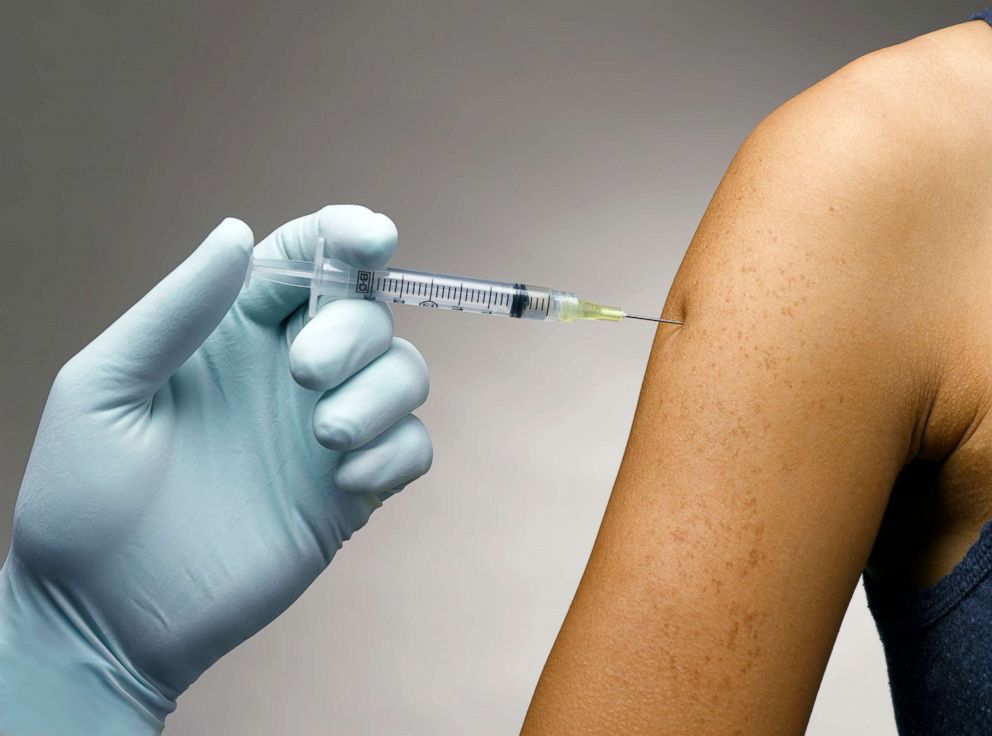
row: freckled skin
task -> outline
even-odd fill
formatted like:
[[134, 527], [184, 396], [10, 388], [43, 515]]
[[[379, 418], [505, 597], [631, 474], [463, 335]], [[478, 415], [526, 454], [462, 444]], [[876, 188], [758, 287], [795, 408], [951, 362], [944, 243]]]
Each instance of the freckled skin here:
[[[984, 22], [946, 29], [861, 58], [784, 105], [753, 130], [730, 165], [685, 256], [662, 314], [686, 322], [681, 328], [663, 324], [657, 331], [623, 462], [582, 582], [542, 675], [522, 731], [528, 736], [741, 734], [767, 736], [802, 735], [847, 603], [870, 556], [886, 568], [877, 540], [893, 489], [914, 457], [948, 458], [984, 437], [989, 451], [962, 458], [960, 476], [977, 484], [992, 471], [992, 427], [980, 423], [992, 405], [992, 320], [961, 316], [992, 313], [992, 225], [987, 194], [992, 188], [992, 157], [982, 156], [992, 125], [992, 35]], [[921, 575], [949, 569], [960, 546], [944, 545], [949, 552], [915, 568]]]

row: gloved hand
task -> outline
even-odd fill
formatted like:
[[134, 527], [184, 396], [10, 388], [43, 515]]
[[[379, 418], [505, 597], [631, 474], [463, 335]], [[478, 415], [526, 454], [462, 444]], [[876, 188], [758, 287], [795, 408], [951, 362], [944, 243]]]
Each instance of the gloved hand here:
[[[392, 314], [384, 304], [358, 300], [332, 301], [304, 326], [307, 291], [256, 280], [240, 294], [252, 250], [253, 234], [244, 223], [228, 218], [177, 269], [59, 371], [46, 406], [16, 505], [12, 546], [0, 576], [0, 732], [6, 736], [159, 733], [178, 696], [212, 663], [277, 617], [311, 584], [346, 539], [364, 524], [385, 497], [428, 470], [433, 450], [425, 427], [411, 414], [428, 396], [428, 371], [415, 347], [393, 336]], [[319, 234], [329, 242], [331, 255], [357, 267], [381, 267], [396, 249], [396, 229], [387, 217], [356, 206], [332, 206], [281, 227], [255, 248], [259, 257], [311, 260]]]

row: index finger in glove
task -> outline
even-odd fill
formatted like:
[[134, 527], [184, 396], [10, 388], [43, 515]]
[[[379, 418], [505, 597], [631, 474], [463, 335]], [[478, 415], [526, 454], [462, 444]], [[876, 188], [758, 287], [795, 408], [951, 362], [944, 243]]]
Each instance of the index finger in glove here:
[[[394, 253], [397, 242], [397, 231], [393, 222], [386, 216], [359, 205], [328, 205], [317, 212], [291, 221], [278, 228], [254, 248], [254, 257], [261, 258], [312, 261], [320, 238], [325, 240], [329, 249], [329, 256], [356, 268], [371, 269], [383, 266]], [[279, 324], [308, 300], [310, 292], [306, 289], [255, 279], [240, 296], [237, 303], [239, 308], [249, 319], [261, 324]]]

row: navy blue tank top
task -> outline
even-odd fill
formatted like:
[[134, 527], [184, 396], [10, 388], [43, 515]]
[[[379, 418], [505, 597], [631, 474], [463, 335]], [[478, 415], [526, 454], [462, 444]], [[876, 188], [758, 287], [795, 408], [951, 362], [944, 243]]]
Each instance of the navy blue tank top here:
[[982, 527], [979, 538], [953, 570], [934, 586], [920, 591], [897, 589], [874, 580], [865, 570], [862, 583], [884, 648], [897, 726], [901, 736], [989, 736], [992, 732], [992, 564], [992, 520]]
[[[897, 726], [901, 736], [992, 736], [992, 523], [991, 519], [982, 527], [979, 538], [952, 571], [934, 586], [920, 591], [897, 589], [874, 580], [866, 570], [863, 575], [863, 586], [884, 648]], [[972, 15], [971, 20], [985, 20], [992, 26], [992, 7]]]

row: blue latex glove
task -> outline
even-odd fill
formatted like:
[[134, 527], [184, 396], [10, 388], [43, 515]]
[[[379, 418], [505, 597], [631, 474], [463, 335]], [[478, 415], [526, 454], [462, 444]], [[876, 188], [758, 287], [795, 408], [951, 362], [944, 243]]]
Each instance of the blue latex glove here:
[[[277, 617], [309, 586], [353, 532], [363, 526], [385, 497], [428, 470], [433, 457], [425, 426], [410, 414], [428, 395], [428, 371], [415, 347], [395, 337], [389, 308], [371, 301], [343, 300], [328, 304], [304, 327], [307, 291], [256, 280], [240, 295], [254, 240], [246, 224], [229, 218], [219, 225], [187, 260], [61, 370], [49, 396], [17, 502], [11, 551], [0, 575], [0, 733], [6, 735], [159, 734], [178, 697], [208, 666]], [[318, 235], [327, 239], [333, 256], [360, 268], [382, 267], [396, 248], [396, 229], [387, 217], [356, 206], [332, 206], [283, 226], [255, 248], [260, 258], [312, 259]]]

